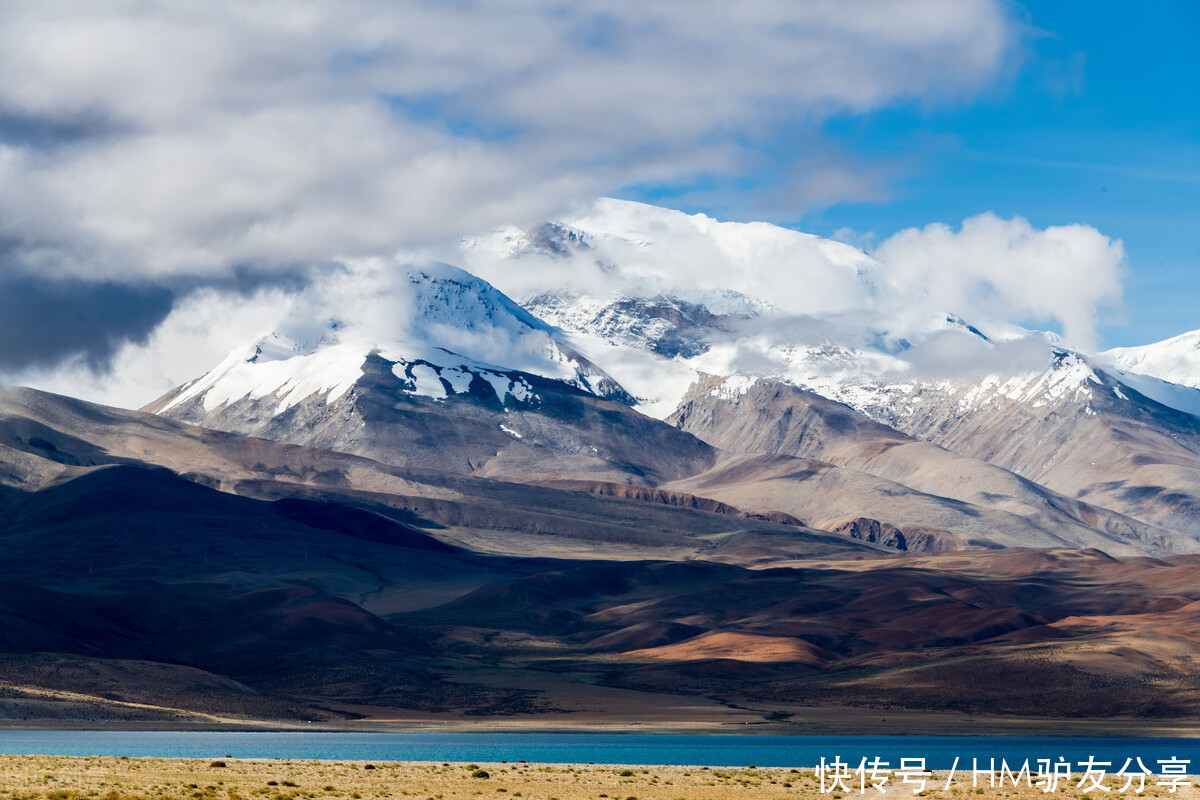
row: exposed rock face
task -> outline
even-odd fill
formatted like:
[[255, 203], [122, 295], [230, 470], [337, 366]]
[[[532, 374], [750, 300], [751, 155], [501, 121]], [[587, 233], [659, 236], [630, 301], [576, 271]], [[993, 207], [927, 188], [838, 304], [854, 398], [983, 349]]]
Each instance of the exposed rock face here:
[[878, 544], [901, 551], [905, 551], [909, 549], [907, 540], [901, 530], [888, 523], [862, 517], [844, 522], [829, 530], [834, 533], [869, 542]]
[[744, 519], [753, 519], [804, 528], [805, 523], [792, 515], [777, 511], [741, 510], [719, 501], [684, 493], [624, 484], [576, 480], [554, 480], [540, 483], [560, 489], [585, 492], [596, 495], [658, 504], [681, 508], [687, 508]]
[[964, 538], [948, 531], [913, 526], [906, 531], [902, 531], [893, 525], [873, 519], [861, 517], [841, 523], [831, 528], [831, 532], [905, 552], [946, 552], [964, 548]]
[[537, 316], [567, 330], [599, 336], [609, 342], [645, 349], [665, 358], [691, 358], [709, 351], [712, 333], [728, 331], [733, 324], [751, 315], [745, 314], [713, 314], [705, 305], [662, 295], [645, 298], [618, 296], [582, 297], [568, 296], [552, 293], [539, 293], [525, 299], [522, 304]]

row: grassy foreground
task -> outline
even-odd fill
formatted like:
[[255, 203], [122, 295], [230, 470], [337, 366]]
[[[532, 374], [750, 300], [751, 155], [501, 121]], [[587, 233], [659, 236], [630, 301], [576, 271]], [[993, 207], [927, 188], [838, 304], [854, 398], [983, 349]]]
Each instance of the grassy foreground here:
[[[722, 798], [848, 798], [860, 796], [856, 784], [851, 792], [821, 793], [813, 769], [584, 765], [553, 765], [524, 763], [450, 763], [250, 760], [134, 759], [99, 757], [0, 756], [0, 800], [159, 800], [302, 800], [325, 798], [340, 800], [373, 800], [402, 797], [442, 800], [485, 797], [531, 800], [716, 800]], [[971, 786], [970, 776], [946, 789], [946, 772], [936, 773], [921, 796], [1030, 798], [1047, 796], [1040, 787], [996, 788]], [[1060, 785], [1053, 795], [1081, 800], [1097, 800], [1101, 797], [1137, 797], [1133, 790], [1121, 795], [1119, 780], [1107, 794], [1093, 789], [1089, 795], [1071, 783]], [[1191, 800], [1200, 797], [1196, 785], [1182, 786], [1172, 795], [1149, 776], [1142, 797], [1169, 797]], [[896, 781], [887, 783], [882, 794], [868, 785], [867, 797], [914, 797], [914, 788]]]

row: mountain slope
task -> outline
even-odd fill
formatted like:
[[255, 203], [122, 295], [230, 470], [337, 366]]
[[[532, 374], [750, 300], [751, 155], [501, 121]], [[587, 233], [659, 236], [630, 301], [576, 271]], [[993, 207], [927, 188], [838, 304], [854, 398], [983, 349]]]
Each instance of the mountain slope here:
[[310, 356], [296, 356], [281, 363], [300, 373], [312, 360], [354, 364], [359, 375], [339, 394], [317, 390], [281, 388], [264, 395], [246, 394], [207, 405], [211, 392], [195, 396], [169, 395], [146, 408], [165, 417], [217, 429], [323, 449], [362, 455], [384, 463], [493, 477], [548, 478], [577, 476], [650, 485], [696, 471], [713, 462], [712, 449], [690, 436], [646, 417], [617, 402], [602, 399], [564, 383], [528, 373], [491, 368], [485, 371], [446, 358], [443, 363], [392, 361], [376, 351], [364, 355], [331, 346]]
[[658, 498], [612, 492], [592, 493], [569, 487], [543, 486], [509, 481], [386, 464], [356, 455], [316, 449], [197, 427], [147, 413], [114, 409], [29, 389], [0, 389], [0, 479], [18, 474], [8, 465], [23, 464], [22, 478], [8, 482], [13, 500], [108, 465], [158, 466], [215, 489], [258, 499], [303, 498], [354, 505], [427, 530], [446, 541], [461, 542], [495, 553], [557, 552], [577, 558], [663, 558], [712, 557], [739, 561], [738, 549], [753, 539], [761, 551], [754, 558], [871, 550], [840, 537], [745, 514], [739, 509], [693, 499], [674, 506]]
[[[969, 505], [971, 519], [951, 523], [944, 515], [939, 526], [974, 535], [975, 541], [1034, 546], [1062, 546], [1095, 547], [1116, 553], [1189, 551], [1200, 550], [1200, 542], [1182, 540], [1168, 531], [1059, 494], [1034, 482], [980, 460], [962, 456], [870, 420], [843, 405], [783, 382], [726, 380], [711, 377], [698, 383], [669, 421], [724, 449], [745, 454], [782, 454], [831, 463], [907, 487], [910, 495], [949, 498]], [[895, 487], [888, 492], [892, 500], [877, 502], [873, 511], [854, 515], [870, 517], [906, 529], [933, 526], [930, 515], [917, 512]], [[850, 518], [813, 518], [820, 528], [842, 523]]]

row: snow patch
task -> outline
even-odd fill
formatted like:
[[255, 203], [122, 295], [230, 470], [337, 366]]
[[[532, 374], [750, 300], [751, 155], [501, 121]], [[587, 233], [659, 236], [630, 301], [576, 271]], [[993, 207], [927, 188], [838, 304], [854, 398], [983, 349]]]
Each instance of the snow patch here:
[[346, 394], [363, 373], [362, 368], [367, 354], [352, 345], [336, 345], [311, 354], [294, 354], [289, 358], [262, 358], [267, 351], [257, 343], [249, 347], [236, 349], [216, 368], [177, 395], [163, 410], [167, 411], [199, 397], [205, 411], [211, 411], [244, 398], [255, 400], [279, 398], [272, 414], [278, 416], [310, 395], [323, 395], [327, 404]]
[[445, 380], [450, 384], [452, 391], [456, 394], [463, 394], [468, 392], [471, 383], [474, 377], [474, 373], [464, 367], [451, 367], [442, 369], [440, 377]]
[[535, 396], [531, 386], [522, 378], [513, 379], [503, 374], [488, 372], [480, 372], [480, 376], [490, 384], [500, 402], [504, 405], [508, 397], [512, 396], [516, 401], [524, 403]]
[[[415, 385], [414, 393], [437, 399], [446, 397], [447, 393], [437, 371], [431, 366], [424, 364], [415, 364], [408, 368], [407, 372], [411, 374]], [[407, 376], [399, 363], [392, 367], [394, 374], [403, 379]]]
[[732, 375], [727, 378], [717, 387], [710, 391], [711, 396], [727, 399], [735, 399], [747, 393], [758, 381], [756, 377], [741, 375]]

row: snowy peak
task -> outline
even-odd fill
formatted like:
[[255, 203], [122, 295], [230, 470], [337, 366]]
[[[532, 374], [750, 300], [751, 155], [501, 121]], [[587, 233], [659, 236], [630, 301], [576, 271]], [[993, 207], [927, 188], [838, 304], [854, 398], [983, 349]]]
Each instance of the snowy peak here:
[[404, 270], [412, 291], [411, 308], [415, 313], [414, 320], [420, 323], [445, 325], [464, 330], [506, 330], [521, 334], [537, 331], [550, 333], [552, 329], [487, 282], [458, 268], [445, 264], [432, 263], [419, 266], [409, 267]]
[[1172, 408], [1200, 417], [1200, 331], [1193, 331], [1163, 341], [1143, 346], [1112, 349], [1099, 355], [1098, 360], [1125, 383], [1144, 395]]
[[155, 412], [166, 412], [198, 401], [207, 412], [245, 398], [254, 401], [272, 400], [271, 416], [279, 415], [311, 395], [321, 395], [328, 402], [346, 394], [362, 374], [362, 365], [366, 354], [355, 345], [331, 345], [310, 353], [304, 353], [293, 343], [278, 334], [273, 333], [248, 346], [235, 349], [213, 370], [155, 404]]
[[851, 246], [765, 223], [731, 223], [634, 202], [602, 199], [582, 211], [527, 231], [511, 226], [464, 238], [453, 260], [522, 300], [544, 293], [568, 292], [578, 296], [652, 298], [660, 295], [706, 306], [712, 314], [745, 313], [757, 307], [776, 307], [788, 314], [816, 314], [848, 310], [874, 294], [877, 262]]
[[1128, 372], [1148, 376], [1184, 386], [1200, 388], [1200, 329], [1149, 345], [1113, 349], [1101, 354], [1101, 359], [1116, 368]]
[[[989, 375], [965, 393], [959, 401], [959, 407], [965, 413], [981, 410], [992, 403], [1005, 400], [1025, 405], [1032, 409], [1057, 408], [1070, 404], [1082, 407], [1085, 414], [1094, 413], [1091, 407], [1097, 388], [1104, 388], [1106, 383], [1081, 355], [1069, 351], [1055, 350], [1052, 362], [1041, 372], [1007, 377], [1002, 375]], [[1119, 399], [1128, 400], [1117, 384], [1109, 387]]]
[[535, 317], [485, 281], [446, 264], [401, 267], [387, 273], [383, 298], [364, 305], [363, 319], [345, 312], [323, 317], [307, 307], [295, 309], [281, 327], [250, 344], [234, 349], [218, 367], [151, 406], [157, 411], [170, 411], [197, 403], [206, 412], [244, 400], [264, 403], [267, 414], [278, 416], [307, 398], [318, 397], [328, 404], [346, 395], [363, 376], [367, 359], [375, 355], [387, 362], [406, 393], [441, 399], [458, 394], [493, 395], [501, 404], [534, 402], [537, 398], [522, 374], [540, 376], [604, 398], [628, 402], [628, 393], [610, 376], [581, 354], [554, 328]]
[[872, 375], [861, 353], [830, 345], [795, 350], [793, 373], [782, 376], [732, 374], [716, 381], [709, 395], [733, 400], [745, 394], [759, 379], [771, 377], [849, 406], [873, 420], [903, 430], [919, 429], [942, 416], [961, 419], [1020, 406], [1039, 416], [1071, 412], [1094, 417], [1102, 391], [1109, 393], [1118, 401], [1131, 402], [1120, 383], [1093, 369], [1082, 355], [1057, 348], [1043, 368], [1011, 374], [995, 373], [972, 379], [886, 379]]

